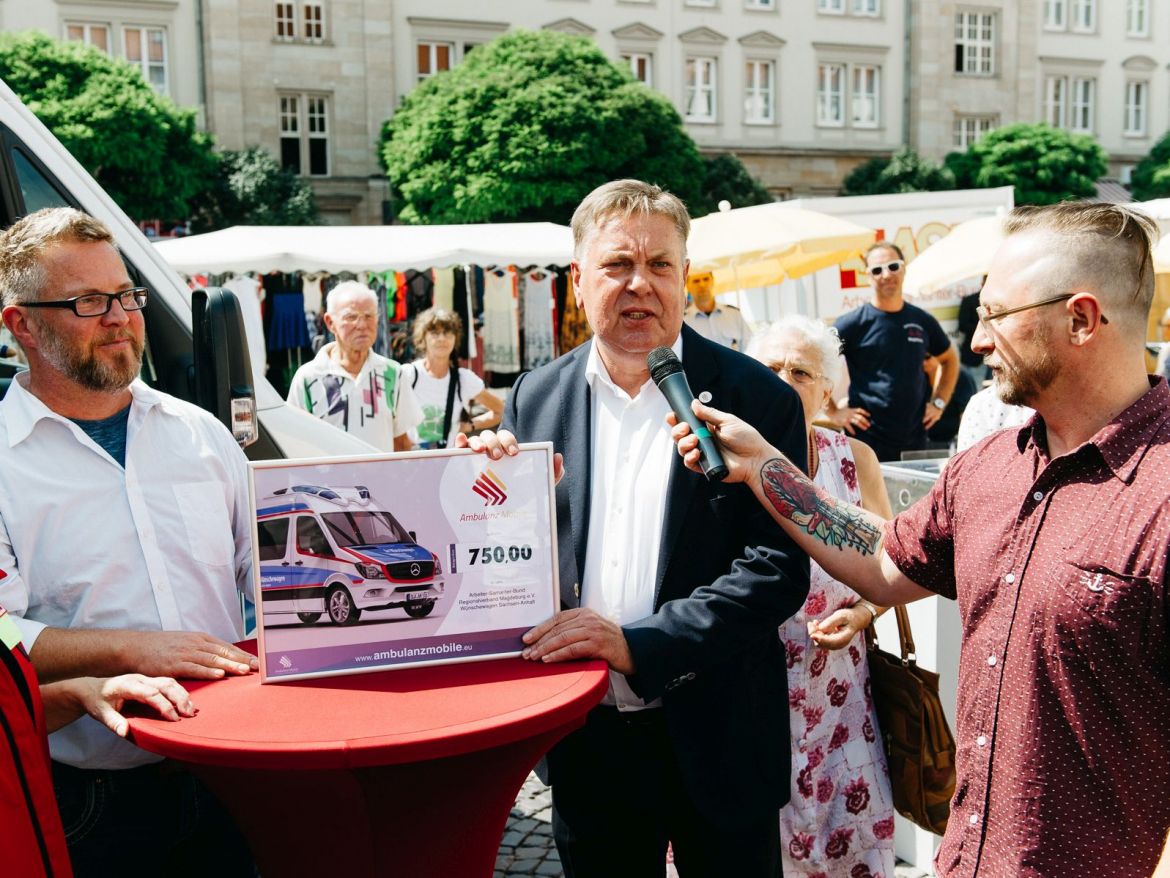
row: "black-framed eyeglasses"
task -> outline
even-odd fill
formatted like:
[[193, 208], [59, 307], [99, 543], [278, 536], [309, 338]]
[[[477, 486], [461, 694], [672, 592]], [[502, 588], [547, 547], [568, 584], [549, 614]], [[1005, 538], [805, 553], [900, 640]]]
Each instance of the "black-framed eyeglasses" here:
[[116, 299], [125, 312], [141, 310], [146, 306], [149, 292], [147, 288], [135, 287], [114, 293], [90, 293], [62, 300], [19, 302], [19, 306], [35, 308], [67, 308], [80, 317], [96, 317], [107, 314]]
[[880, 277], [885, 270], [892, 275], [899, 273], [902, 269], [904, 264], [902, 260], [895, 260], [887, 263], [868, 267], [868, 272], [875, 278]]
[[[981, 305], [976, 308], [976, 315], [981, 322], [988, 324], [1012, 314], [1051, 304], [1068, 300], [1075, 296], [1077, 292], [1070, 292], [1046, 298], [1038, 301], [992, 313], [987, 310], [985, 306]], [[1101, 320], [1103, 324], [1109, 324], [1107, 318], [1102, 313]]]

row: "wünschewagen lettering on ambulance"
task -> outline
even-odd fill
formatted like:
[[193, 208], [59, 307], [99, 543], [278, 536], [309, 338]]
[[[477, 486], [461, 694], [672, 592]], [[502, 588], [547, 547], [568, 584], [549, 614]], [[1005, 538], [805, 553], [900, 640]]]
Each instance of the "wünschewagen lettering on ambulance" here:
[[350, 488], [298, 485], [276, 491], [257, 505], [257, 515], [262, 605], [264, 614], [295, 614], [303, 624], [314, 624], [325, 613], [334, 624], [345, 626], [356, 623], [364, 611], [402, 608], [410, 618], [427, 617], [443, 593], [442, 566], [437, 556], [417, 543], [413, 532], [406, 530], [390, 512], [379, 508], [364, 485]]

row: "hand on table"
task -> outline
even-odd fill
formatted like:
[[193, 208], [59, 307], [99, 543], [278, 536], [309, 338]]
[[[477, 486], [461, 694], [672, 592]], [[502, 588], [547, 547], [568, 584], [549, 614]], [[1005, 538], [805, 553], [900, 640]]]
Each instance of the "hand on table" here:
[[863, 606], [857, 605], [837, 610], [821, 621], [813, 620], [808, 622], [808, 632], [810, 637], [818, 647], [836, 650], [846, 647], [858, 633], [868, 627], [872, 618], [871, 612]]
[[130, 726], [121, 711], [127, 701], [138, 702], [151, 707], [167, 720], [177, 721], [182, 717], [194, 716], [196, 711], [186, 690], [171, 677], [149, 677], [138, 674], [126, 674], [109, 678], [79, 677], [48, 684], [41, 687], [48, 730], [52, 731], [65, 726], [84, 714], [88, 714], [120, 736], [125, 737]]
[[[468, 437], [465, 433], [459, 433], [456, 437], [455, 448], [469, 448], [477, 453], [485, 454], [493, 460], [498, 460], [506, 456], [516, 456], [519, 452], [518, 443], [514, 435], [506, 430], [495, 431], [485, 430], [475, 436]], [[554, 454], [554, 483], [558, 485], [564, 474], [563, 455], [558, 452]]]
[[622, 628], [589, 609], [578, 608], [559, 612], [550, 619], [527, 632], [522, 638], [526, 646], [521, 657], [535, 661], [554, 662], [583, 659], [602, 659], [615, 671], [628, 675], [634, 673], [635, 667]]
[[228, 674], [245, 675], [259, 668], [258, 658], [223, 640], [202, 632], [162, 631], [157, 632], [127, 631], [125, 647], [126, 665], [143, 674], [198, 679], [218, 679]]

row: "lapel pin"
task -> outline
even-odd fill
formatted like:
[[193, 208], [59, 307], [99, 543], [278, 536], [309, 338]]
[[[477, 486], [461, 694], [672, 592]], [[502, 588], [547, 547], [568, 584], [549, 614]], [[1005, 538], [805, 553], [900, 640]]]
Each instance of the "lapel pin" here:
[[705, 405], [710, 403], [712, 399], [712, 394], [708, 391], [703, 391], [699, 394], [698, 398], [701, 403]]

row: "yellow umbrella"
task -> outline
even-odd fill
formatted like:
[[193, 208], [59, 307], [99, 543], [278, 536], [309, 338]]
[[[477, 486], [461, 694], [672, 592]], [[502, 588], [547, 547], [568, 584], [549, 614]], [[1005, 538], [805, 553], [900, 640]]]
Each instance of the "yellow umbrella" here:
[[974, 218], [955, 225], [947, 235], [933, 243], [908, 264], [903, 292], [911, 296], [928, 294], [967, 279], [987, 274], [992, 257], [1003, 239], [1002, 218], [997, 216]]
[[787, 278], [797, 278], [840, 263], [865, 249], [874, 239], [874, 230], [837, 217], [776, 203], [713, 213], [695, 220], [692, 224], [688, 247], [692, 273], [711, 272], [714, 277], [714, 292], [718, 293], [778, 283]]

